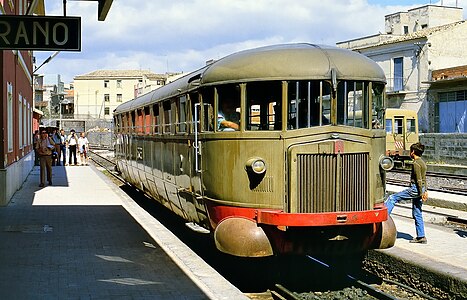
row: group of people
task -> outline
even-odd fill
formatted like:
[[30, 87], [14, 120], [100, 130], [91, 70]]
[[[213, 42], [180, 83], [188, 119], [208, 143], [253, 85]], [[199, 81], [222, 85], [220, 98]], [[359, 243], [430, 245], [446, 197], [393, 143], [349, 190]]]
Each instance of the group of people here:
[[[39, 131], [36, 131], [34, 135], [34, 147], [36, 158], [39, 162], [40, 168], [40, 183], [39, 187], [45, 187], [45, 180], [47, 176], [48, 185], [52, 185], [52, 165], [60, 166], [61, 165], [78, 165], [77, 152], [80, 154], [80, 165], [87, 165], [87, 153], [89, 149], [89, 142], [83, 131], [78, 135], [73, 128], [67, 136], [62, 128], [59, 132], [56, 128], [50, 133], [44, 128]], [[68, 164], [67, 161], [67, 151], [68, 153]]]

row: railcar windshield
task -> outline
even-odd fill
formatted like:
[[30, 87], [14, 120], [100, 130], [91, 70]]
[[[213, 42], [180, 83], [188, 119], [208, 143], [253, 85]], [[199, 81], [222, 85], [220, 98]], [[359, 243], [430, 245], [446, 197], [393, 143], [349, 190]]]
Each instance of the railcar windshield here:
[[362, 128], [368, 128], [369, 116], [368, 117], [369, 99], [368, 83], [360, 81], [342, 81], [338, 83], [337, 92], [337, 124]]
[[382, 83], [373, 82], [372, 85], [372, 129], [384, 129], [385, 112], [384, 101], [384, 84]]
[[282, 122], [281, 118], [282, 88], [282, 82], [278, 81], [272, 81], [268, 82], [254, 82], [246, 84], [246, 130], [281, 130]]
[[288, 99], [288, 114], [287, 129], [295, 129], [326, 125], [330, 124], [330, 110], [331, 88], [329, 82], [323, 81], [294, 81], [289, 82], [287, 95]]

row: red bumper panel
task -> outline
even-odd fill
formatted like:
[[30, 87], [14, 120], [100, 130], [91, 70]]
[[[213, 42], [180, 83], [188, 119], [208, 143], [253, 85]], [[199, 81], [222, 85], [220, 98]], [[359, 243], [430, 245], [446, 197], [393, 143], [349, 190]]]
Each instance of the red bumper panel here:
[[219, 222], [225, 218], [232, 217], [243, 217], [254, 220], [258, 223], [276, 226], [291, 226], [300, 227], [344, 225], [353, 225], [379, 223], [386, 221], [388, 217], [387, 209], [383, 204], [375, 206], [374, 210], [345, 212], [315, 213], [286, 213], [280, 210], [263, 209], [245, 208], [228, 206], [212, 205], [207, 205], [213, 228], [215, 228]]

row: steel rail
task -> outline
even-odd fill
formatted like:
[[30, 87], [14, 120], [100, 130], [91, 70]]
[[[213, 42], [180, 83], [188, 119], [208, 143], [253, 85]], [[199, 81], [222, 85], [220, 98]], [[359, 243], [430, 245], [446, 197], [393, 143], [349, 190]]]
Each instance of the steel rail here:
[[[467, 176], [465, 175], [454, 174], [439, 172], [427, 171], [426, 174], [426, 176], [433, 177], [450, 179], [463, 180], [467, 180]], [[410, 170], [402, 169], [392, 169], [392, 170], [388, 172], [404, 174], [410, 174], [411, 172]]]
[[121, 182], [125, 184], [127, 184], [127, 181], [117, 174], [116, 175], [115, 168], [116, 164], [112, 161], [105, 157], [91, 150], [89, 152], [103, 160], [104, 160], [109, 163], [112, 164], [114, 170], [109, 169], [104, 163], [102, 163], [95, 159], [93, 159], [92, 155], [90, 158], [92, 161], [94, 163], [105, 169], [108, 173]]
[[[453, 187], [446, 187], [444, 188], [429, 188], [428, 191], [433, 191], [445, 193], [461, 195], [466, 196], [467, 194], [467, 189], [463, 188]], [[407, 187], [411, 183], [410, 182], [402, 180], [392, 179], [387, 178], [385, 183], [388, 183], [399, 186], [403, 186]]]
[[[382, 291], [382, 290], [376, 288], [348, 274], [342, 275], [344, 276], [349, 280], [357, 287], [367, 291], [370, 295], [378, 299], [385, 300], [395, 300], [400, 299], [391, 295]], [[329, 270], [333, 269], [327, 264], [309, 255], [305, 256], [307, 257], [313, 261], [325, 267]]]

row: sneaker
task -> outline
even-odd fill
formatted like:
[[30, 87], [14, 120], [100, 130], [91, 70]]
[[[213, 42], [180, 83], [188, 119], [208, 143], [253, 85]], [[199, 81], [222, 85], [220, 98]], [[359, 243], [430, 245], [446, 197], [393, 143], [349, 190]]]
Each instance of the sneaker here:
[[52, 181], [49, 181], [48, 184], [50, 187], [52, 185]]
[[413, 239], [409, 242], [411, 243], [415, 243], [426, 244], [427, 242], [427, 241], [426, 237], [418, 237]]
[[44, 187], [44, 184], [42, 183], [38, 186], [40, 187]]

